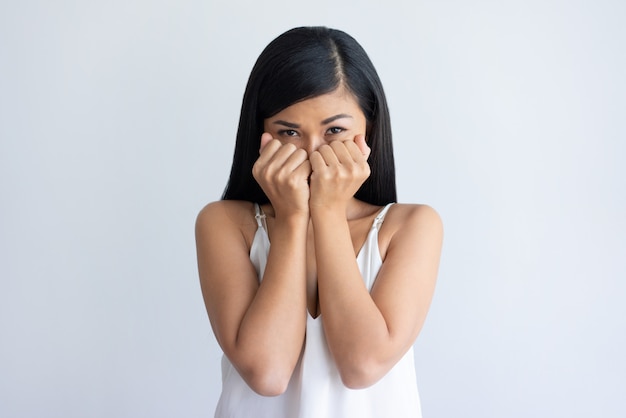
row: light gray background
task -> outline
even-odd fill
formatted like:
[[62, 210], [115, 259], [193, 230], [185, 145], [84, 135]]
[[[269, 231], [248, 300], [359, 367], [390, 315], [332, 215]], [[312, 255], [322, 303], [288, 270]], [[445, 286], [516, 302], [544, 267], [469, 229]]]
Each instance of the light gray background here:
[[416, 360], [425, 418], [476, 417], [622, 417], [626, 408], [626, 176], [625, 161], [626, 59], [626, 3], [619, 1], [318, 1], [301, 4], [291, 1], [248, 2], [115, 0], [111, 1], [0, 1], [0, 417], [210, 417], [220, 389], [219, 352], [206, 319], [196, 273], [193, 226], [196, 213], [206, 203], [219, 198], [229, 170], [241, 97], [249, 71], [262, 48], [282, 31], [295, 26], [318, 24], [341, 28], [355, 36], [371, 55], [388, 93], [394, 127], [400, 201], [429, 203], [441, 213], [447, 230], [438, 286], [430, 315], [416, 345]]

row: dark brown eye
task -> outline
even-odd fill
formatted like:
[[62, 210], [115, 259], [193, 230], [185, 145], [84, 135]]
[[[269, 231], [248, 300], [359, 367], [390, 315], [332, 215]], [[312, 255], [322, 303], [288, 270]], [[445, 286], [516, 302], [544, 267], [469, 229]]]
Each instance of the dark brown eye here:
[[287, 129], [285, 130], [281, 130], [278, 132], [280, 136], [294, 137], [298, 135], [297, 131], [291, 129]]
[[338, 134], [343, 132], [344, 130], [344, 128], [338, 127], [330, 127], [327, 132], [330, 134]]

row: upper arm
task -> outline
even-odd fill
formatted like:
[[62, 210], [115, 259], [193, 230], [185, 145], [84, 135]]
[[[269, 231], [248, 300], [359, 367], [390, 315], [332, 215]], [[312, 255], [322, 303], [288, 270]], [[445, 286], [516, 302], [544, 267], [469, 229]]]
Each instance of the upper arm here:
[[207, 311], [216, 339], [226, 354], [234, 348], [240, 323], [258, 288], [258, 280], [256, 272], [249, 258], [249, 247], [244, 231], [242, 208], [237, 202], [221, 201], [207, 205], [198, 215], [195, 228], [198, 268], [202, 293]]
[[384, 226], [390, 226], [393, 231], [386, 250], [383, 264], [371, 292], [373, 299], [386, 321], [390, 337], [395, 348], [390, 361], [395, 362], [414, 342], [425, 320], [433, 296], [438, 269], [443, 237], [443, 227], [440, 217], [433, 208], [423, 205], [402, 205], [396, 213], [393, 221], [386, 225], [391, 219], [385, 220]]

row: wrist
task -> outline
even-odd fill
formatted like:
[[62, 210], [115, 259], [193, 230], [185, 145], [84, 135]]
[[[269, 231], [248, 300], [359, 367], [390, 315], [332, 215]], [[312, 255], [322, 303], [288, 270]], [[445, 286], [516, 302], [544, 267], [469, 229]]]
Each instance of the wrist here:
[[310, 216], [313, 222], [319, 219], [324, 220], [347, 220], [346, 211], [346, 207], [342, 205], [311, 205], [310, 210]]
[[290, 227], [296, 228], [302, 225], [308, 226], [309, 221], [310, 217], [309, 210], [301, 210], [289, 211], [285, 210], [283, 211], [279, 211], [275, 210], [275, 214], [274, 216], [276, 224], [284, 224]]

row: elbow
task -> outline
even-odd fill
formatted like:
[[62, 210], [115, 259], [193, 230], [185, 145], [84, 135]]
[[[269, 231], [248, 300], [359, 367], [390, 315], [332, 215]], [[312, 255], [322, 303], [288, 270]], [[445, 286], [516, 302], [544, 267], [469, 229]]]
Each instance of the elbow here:
[[293, 370], [289, 371], [274, 367], [258, 367], [254, 368], [251, 368], [242, 373], [241, 372], [242, 377], [253, 391], [261, 396], [272, 397], [281, 395], [286, 391], [290, 381]]
[[267, 376], [256, 376], [246, 379], [248, 384], [253, 391], [258, 394], [262, 396], [269, 397], [273, 397], [281, 395], [286, 391], [289, 381], [284, 379], [275, 379], [271, 377]]
[[343, 366], [338, 366], [340, 376], [343, 384], [350, 389], [363, 389], [372, 386], [382, 378], [388, 370], [382, 367], [376, 360], [370, 360], [350, 362], [350, 363]]
[[251, 390], [261, 396], [270, 397], [278, 396], [284, 393], [287, 389], [299, 357], [283, 353], [278, 353], [274, 350], [265, 351], [256, 349], [254, 350], [246, 350], [231, 346], [226, 346], [224, 352], [237, 373], [245, 382]]

